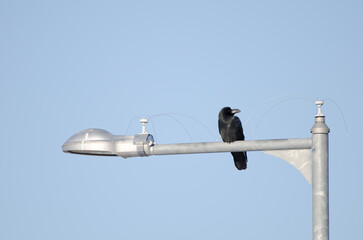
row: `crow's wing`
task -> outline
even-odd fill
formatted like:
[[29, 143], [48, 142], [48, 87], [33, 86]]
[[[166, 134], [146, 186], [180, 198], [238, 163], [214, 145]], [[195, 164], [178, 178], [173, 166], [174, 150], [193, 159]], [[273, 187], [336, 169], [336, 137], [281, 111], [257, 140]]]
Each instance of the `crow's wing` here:
[[245, 139], [242, 126], [240, 119], [236, 116], [234, 116], [231, 126], [231, 132], [233, 132], [234, 136], [234, 140], [243, 140]]

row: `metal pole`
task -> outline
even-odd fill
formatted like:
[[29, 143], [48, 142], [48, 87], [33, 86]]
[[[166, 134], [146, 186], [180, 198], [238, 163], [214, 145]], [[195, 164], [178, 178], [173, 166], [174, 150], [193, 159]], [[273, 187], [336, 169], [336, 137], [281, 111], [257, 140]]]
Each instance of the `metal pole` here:
[[312, 183], [313, 217], [313, 240], [329, 240], [329, 189], [328, 162], [329, 158], [328, 151], [328, 137], [329, 129], [325, 122], [325, 116], [321, 112], [321, 105], [323, 105], [323, 101], [317, 101], [316, 104], [318, 107], [318, 113], [315, 117], [315, 123], [311, 130], [312, 134]]
[[262, 140], [258, 140], [238, 141], [230, 143], [220, 142], [191, 143], [171, 144], [164, 144], [144, 145], [144, 151], [146, 156], [153, 155], [185, 154], [206, 153], [228, 152], [247, 151], [255, 151], [278, 150], [305, 149], [312, 149], [312, 138], [297, 138], [295, 139], [284, 139]]

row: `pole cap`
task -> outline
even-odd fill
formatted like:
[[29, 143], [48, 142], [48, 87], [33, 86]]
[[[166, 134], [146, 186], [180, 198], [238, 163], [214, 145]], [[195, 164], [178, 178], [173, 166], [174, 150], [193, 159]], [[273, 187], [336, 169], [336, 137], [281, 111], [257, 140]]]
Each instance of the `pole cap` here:
[[322, 113], [322, 109], [321, 108], [324, 103], [322, 100], [319, 100], [315, 101], [315, 106], [316, 104], [318, 108], [317, 109], [318, 111], [316, 116], [324, 116]]
[[326, 134], [330, 132], [330, 131], [329, 127], [325, 124], [325, 116], [326, 115], [322, 114], [322, 110], [321, 108], [324, 103], [322, 100], [317, 100], [316, 102], [315, 100], [315, 105], [317, 105], [317, 115], [315, 115], [315, 123], [314, 125], [311, 129], [311, 133], [321, 133]]

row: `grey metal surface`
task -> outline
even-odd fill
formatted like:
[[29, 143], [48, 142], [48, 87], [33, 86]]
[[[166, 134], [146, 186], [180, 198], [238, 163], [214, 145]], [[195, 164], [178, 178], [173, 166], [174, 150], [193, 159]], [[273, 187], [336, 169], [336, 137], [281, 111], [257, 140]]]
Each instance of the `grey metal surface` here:
[[305, 178], [309, 184], [312, 184], [312, 153], [310, 150], [304, 149], [300, 149], [302, 150], [283, 150], [267, 151], [263, 151], [267, 154], [280, 158], [284, 160], [296, 168]]
[[312, 134], [313, 147], [312, 150], [312, 187], [313, 209], [313, 240], [329, 240], [329, 168], [328, 137], [329, 129], [325, 122], [325, 116], [321, 114], [321, 109], [315, 117], [315, 123], [311, 130]]
[[113, 135], [105, 130], [99, 129], [86, 129], [74, 135], [66, 141], [62, 147], [64, 152], [71, 153], [94, 155], [119, 156], [126, 158], [133, 157], [155, 155], [180, 154], [207, 153], [225, 152], [248, 151], [276, 150], [287, 149], [310, 149], [312, 146], [312, 140], [309, 138], [285, 139], [275, 140], [262, 140], [238, 141], [230, 143], [220, 142], [183, 143], [177, 144], [155, 144], [152, 135], [144, 133], [131, 136]]
[[295, 139], [268, 140], [260, 140], [238, 141], [230, 143], [220, 142], [189, 143], [173, 144], [156, 144], [152, 146], [145, 146], [145, 153], [148, 155], [159, 155], [182, 154], [209, 153], [226, 152], [251, 151], [257, 151], [289, 149], [309, 149], [312, 147], [312, 143], [311, 138], [299, 138]]
[[107, 131], [102, 129], [86, 129], [76, 134], [71, 137], [63, 144], [62, 149], [64, 152], [69, 153], [104, 156], [120, 156], [124, 158], [146, 156], [144, 149], [144, 145], [149, 146], [154, 140], [151, 134], [139, 134], [132, 136], [113, 135]]
[[64, 152], [71, 153], [80, 154], [93, 155], [114, 156], [118, 156], [113, 153], [112, 144], [109, 143], [113, 141], [113, 135], [107, 131], [102, 129], [86, 129], [75, 134], [71, 137], [63, 144], [62, 149]]
[[[113, 144], [113, 153], [124, 158], [135, 157], [141, 157], [146, 156], [146, 155], [144, 151], [144, 146], [150, 145], [149, 144], [149, 143], [154, 141], [153, 136], [149, 134], [137, 134], [133, 136], [127, 136], [115, 135], [114, 137]], [[127, 137], [127, 140], [125, 140], [125, 137]]]

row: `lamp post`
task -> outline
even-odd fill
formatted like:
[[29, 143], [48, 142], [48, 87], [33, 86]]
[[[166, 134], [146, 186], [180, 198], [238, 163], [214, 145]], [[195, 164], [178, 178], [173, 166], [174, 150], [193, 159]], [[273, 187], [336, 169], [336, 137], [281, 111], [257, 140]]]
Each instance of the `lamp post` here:
[[312, 149], [312, 187], [313, 209], [313, 232], [314, 240], [329, 240], [329, 169], [328, 138], [328, 133], [331, 131], [325, 123], [325, 117], [321, 111], [322, 101], [316, 101], [316, 105], [318, 106], [318, 113], [315, 117], [315, 123], [311, 130], [312, 134], [312, 140], [313, 144]]
[[330, 130], [325, 123], [325, 117], [322, 113], [321, 108], [323, 101], [315, 101], [319, 111], [315, 117], [315, 123], [311, 129], [312, 137], [308, 138], [282, 139], [237, 141], [231, 143], [219, 142], [186, 143], [176, 144], [156, 144], [152, 135], [146, 133], [146, 127], [147, 119], [141, 119], [142, 128], [142, 132], [133, 136], [113, 135], [107, 131], [102, 129], [86, 129], [74, 135], [65, 142], [62, 147], [64, 152], [69, 153], [104, 156], [120, 156], [124, 158], [135, 157], [143, 157], [153, 155], [187, 154], [204, 153], [229, 152], [252, 151], [265, 151], [265, 153], [278, 157], [286, 161], [298, 169], [312, 187], [313, 213], [313, 240], [329, 240], [329, 197], [328, 164], [329, 155], [328, 152], [328, 134]]

